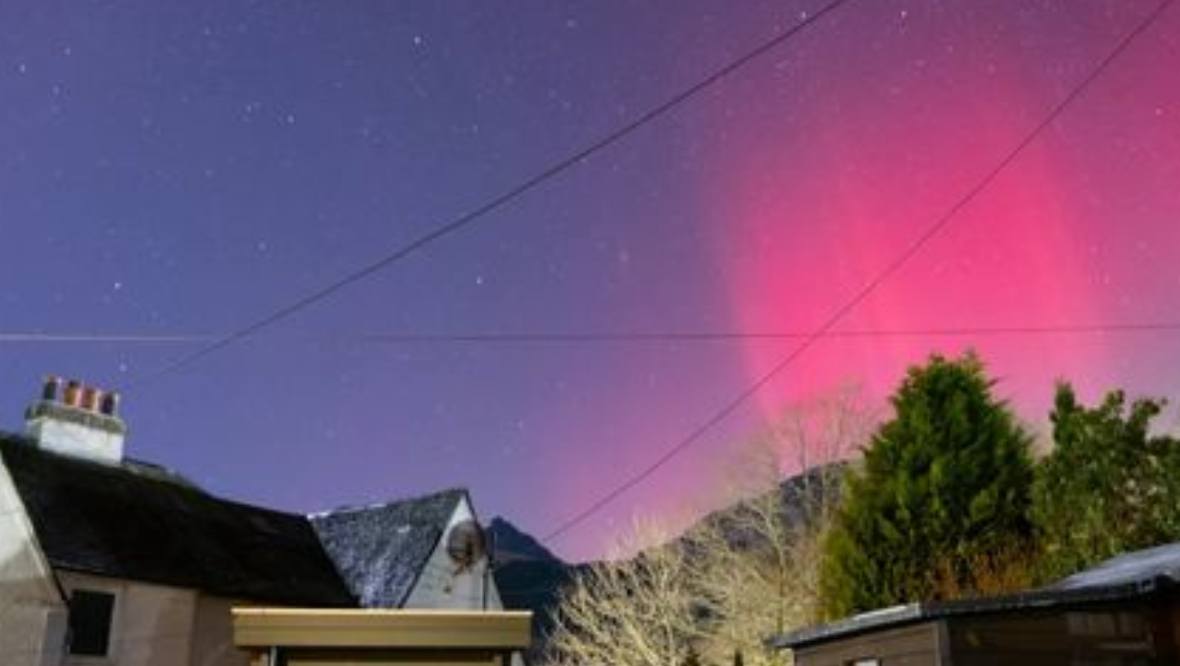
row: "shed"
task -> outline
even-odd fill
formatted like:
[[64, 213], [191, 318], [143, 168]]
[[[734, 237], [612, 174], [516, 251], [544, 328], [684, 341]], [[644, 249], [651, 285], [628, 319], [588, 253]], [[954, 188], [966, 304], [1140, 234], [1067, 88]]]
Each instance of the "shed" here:
[[235, 608], [233, 612], [234, 645], [250, 652], [252, 666], [341, 666], [363, 664], [369, 666], [509, 666], [513, 652], [526, 650], [530, 642], [531, 612], [517, 611], [392, 610], [260, 608]]
[[879, 610], [774, 638], [770, 644], [781, 649], [792, 649], [798, 666], [961, 666], [1101, 664], [1105, 666], [1180, 664], [1180, 543], [1122, 555], [1046, 588], [1001, 597], [911, 604]]

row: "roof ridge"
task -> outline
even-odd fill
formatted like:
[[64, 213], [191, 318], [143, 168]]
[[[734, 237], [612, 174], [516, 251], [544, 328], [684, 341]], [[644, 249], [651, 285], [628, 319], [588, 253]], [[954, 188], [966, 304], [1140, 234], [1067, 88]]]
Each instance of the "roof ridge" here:
[[[131, 475], [146, 482], [171, 487], [198, 495], [205, 499], [238, 508], [247, 509], [257, 512], [303, 520], [307, 520], [308, 516], [300, 512], [281, 509], [223, 496], [210, 491], [196, 483], [169, 467], [139, 458], [127, 457], [117, 465], [65, 454], [36, 446], [36, 441], [29, 438], [0, 431], [0, 444], [15, 446], [27, 446], [34, 450], [37, 455], [44, 456], [68, 465], [74, 465], [102, 473]], [[136, 466], [149, 466], [162, 470], [164, 474], [152, 474]]]
[[306, 513], [306, 517], [313, 518], [371, 511], [424, 502], [453, 494], [469, 497], [469, 490], [463, 486], [454, 486], [440, 490], [417, 495], [369, 503], [361, 505], [353, 505], [347, 504], [324, 510]]

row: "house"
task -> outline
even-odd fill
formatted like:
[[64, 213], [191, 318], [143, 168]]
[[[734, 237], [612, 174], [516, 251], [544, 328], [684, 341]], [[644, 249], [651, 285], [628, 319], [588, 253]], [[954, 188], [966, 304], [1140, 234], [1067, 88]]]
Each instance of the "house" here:
[[0, 434], [0, 664], [7, 666], [56, 666], [67, 665], [240, 666], [248, 657], [232, 645], [231, 607], [252, 605], [336, 608], [403, 608], [501, 609], [470, 495], [461, 488], [391, 503], [336, 510], [307, 516], [243, 504], [212, 495], [172, 471], [123, 455], [126, 427], [117, 412], [118, 397], [79, 383], [51, 379], [27, 413], [25, 434]]
[[798, 666], [954, 666], [1030, 665], [1041, 666], [1101, 664], [1105, 666], [1180, 664], [1180, 542], [1122, 555], [1045, 588], [1002, 597], [912, 604], [870, 612], [827, 625], [809, 628], [770, 641], [776, 648], [793, 650]]

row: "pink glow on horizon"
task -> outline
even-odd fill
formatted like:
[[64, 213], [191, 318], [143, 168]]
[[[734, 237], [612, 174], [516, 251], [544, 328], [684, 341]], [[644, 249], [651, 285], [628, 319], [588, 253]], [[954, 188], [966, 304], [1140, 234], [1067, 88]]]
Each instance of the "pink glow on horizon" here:
[[[690, 118], [687, 133], [708, 138], [707, 172], [694, 186], [702, 217], [699, 231], [727, 302], [732, 331], [810, 333], [905, 250], [1023, 138], [1145, 11], [1147, 3], [1109, 17], [1097, 6], [1045, 13], [1054, 30], [1009, 24], [990, 16], [933, 19], [871, 57], [893, 65], [868, 66], [863, 52], [801, 47], [777, 67], [728, 83], [727, 93]], [[1173, 12], [1142, 40], [910, 261], [837, 325], [834, 330], [904, 330], [1180, 322], [1180, 89], [1173, 74], [1180, 69], [1180, 12]], [[998, 382], [996, 390], [1034, 430], [1044, 431], [1055, 379], [1071, 380], [1086, 401], [1115, 386], [1135, 394], [1180, 395], [1180, 339], [1175, 332], [897, 336], [821, 339], [711, 437], [595, 519], [601, 530], [618, 533], [620, 515], [670, 515], [699, 496], [734, 441], [776, 420], [786, 405], [852, 384], [863, 387], [867, 402], [881, 406], [907, 370], [933, 353], [955, 355], [974, 348]], [[603, 477], [617, 480], [652, 461], [694, 426], [791, 352], [799, 340], [753, 340], [736, 345], [731, 373], [707, 372], [675, 393], [695, 418], [668, 420], [622, 390], [610, 408], [634, 421], [616, 429], [633, 447], [611, 464], [593, 461], [592, 483], [563, 482], [553, 491], [561, 504], [581, 507], [601, 494]], [[889, 19], [889, 2], [840, 30], [869, 30]], [[593, 552], [591, 538], [575, 535], [565, 543], [575, 552]], [[762, 104], [729, 107], [722, 102], [760, 97]]]
[[[1021, 73], [1024, 59], [1014, 34], [1009, 43], [990, 44], [991, 60], [975, 80], [959, 85], [972, 96], [959, 99], [934, 76], [876, 83], [852, 79], [830, 86], [772, 132], [753, 132], [731, 138], [714, 157], [728, 176], [709, 187], [703, 200], [718, 230], [715, 257], [726, 272], [736, 330], [812, 332], [906, 249], [1012, 148], [1063, 95], [1064, 86]], [[834, 329], [906, 329], [1078, 325], [1124, 321], [1130, 318], [1107, 307], [1109, 273], [1121, 274], [1127, 282], [1143, 280], [1134, 264], [1098, 267], [1092, 259], [1093, 247], [1108, 244], [1109, 221], [1089, 224], [1088, 176], [1079, 176], [1072, 142], [1105, 120], [1118, 85], [1095, 86], [1081, 102], [1032, 145], [907, 264], [846, 317]], [[973, 347], [1002, 381], [998, 391], [1035, 416], [1046, 407], [1054, 378], [1068, 378], [1087, 386], [1120, 380], [1110, 361], [1126, 337], [1016, 336], [940, 336], [820, 341], [757, 398], [764, 419], [773, 418], [786, 400], [811, 394], [850, 380], [863, 384], [870, 394], [881, 398], [894, 388], [907, 367], [935, 352], [956, 354]], [[744, 346], [744, 361], [749, 378], [761, 376], [799, 343], [754, 341]], [[1177, 238], [1176, 226], [1138, 222], [1138, 232], [1156, 243]], [[852, 105], [870, 84], [885, 88], [881, 104]], [[1079, 62], [1092, 63], [1109, 45], [1109, 37]], [[1162, 167], [1175, 169], [1175, 159], [1161, 154]], [[1156, 128], [1149, 127], [1137, 139], [1149, 143]], [[1176, 257], [1180, 244], [1161, 250]], [[1121, 70], [1136, 67], [1130, 57]], [[901, 88], [903, 99], [889, 98]]]

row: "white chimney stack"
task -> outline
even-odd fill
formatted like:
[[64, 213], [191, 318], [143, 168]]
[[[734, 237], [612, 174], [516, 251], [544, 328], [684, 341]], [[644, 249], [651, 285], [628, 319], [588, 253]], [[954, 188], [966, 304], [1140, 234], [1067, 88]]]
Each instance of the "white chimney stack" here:
[[42, 448], [59, 453], [107, 463], [117, 464], [122, 461], [126, 427], [117, 414], [118, 394], [101, 390], [74, 380], [67, 381], [63, 391], [61, 378], [51, 376], [46, 379], [40, 400], [26, 410], [26, 433]]

